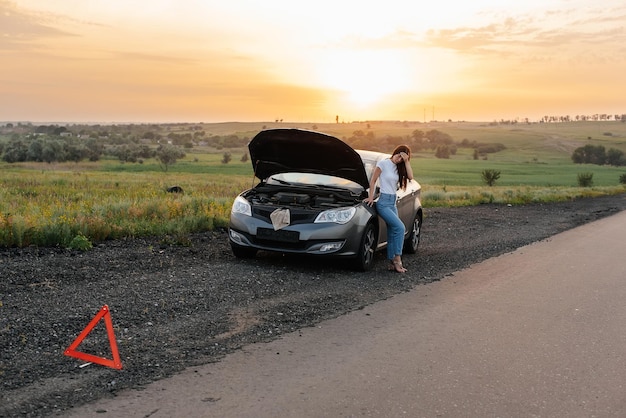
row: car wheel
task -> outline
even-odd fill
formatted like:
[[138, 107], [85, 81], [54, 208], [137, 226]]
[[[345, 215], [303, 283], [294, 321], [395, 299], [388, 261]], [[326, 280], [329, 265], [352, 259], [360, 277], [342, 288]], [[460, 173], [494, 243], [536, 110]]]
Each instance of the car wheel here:
[[410, 254], [414, 254], [417, 252], [421, 237], [421, 232], [422, 216], [421, 212], [417, 212], [413, 221], [411, 230], [404, 243], [404, 252]]
[[361, 239], [361, 241], [357, 257], [355, 260], [354, 267], [360, 271], [365, 271], [369, 270], [373, 267], [375, 251], [377, 242], [376, 230], [373, 224], [369, 223], [366, 227]]
[[253, 258], [256, 256], [257, 250], [253, 248], [248, 247], [244, 247], [233, 244], [231, 244], [231, 248], [233, 253], [235, 257], [240, 258]]

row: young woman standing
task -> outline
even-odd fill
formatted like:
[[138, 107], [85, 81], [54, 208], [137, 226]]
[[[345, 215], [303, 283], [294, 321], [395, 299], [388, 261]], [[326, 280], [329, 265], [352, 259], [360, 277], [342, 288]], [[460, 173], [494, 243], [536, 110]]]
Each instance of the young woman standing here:
[[399, 145], [393, 152], [391, 157], [378, 162], [370, 180], [369, 195], [364, 201], [369, 206], [374, 205], [374, 194], [377, 181], [380, 179], [380, 195], [376, 207], [378, 214], [385, 222], [387, 226], [387, 255], [390, 262], [389, 270], [401, 273], [408, 271], [403, 267], [401, 258], [404, 240], [405, 227], [398, 215], [396, 204], [396, 192], [399, 188], [406, 189], [408, 180], [413, 180], [413, 174], [410, 162], [410, 148], [405, 145]]

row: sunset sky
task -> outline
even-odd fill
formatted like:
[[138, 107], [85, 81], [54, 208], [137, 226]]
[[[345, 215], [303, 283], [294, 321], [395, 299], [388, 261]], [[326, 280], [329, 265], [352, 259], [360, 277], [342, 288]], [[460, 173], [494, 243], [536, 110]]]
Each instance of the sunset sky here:
[[325, 122], [367, 120], [451, 120], [484, 121], [522, 119], [539, 120], [543, 115], [626, 114], [626, 5], [624, 0], [433, 0], [429, 1], [391, 0], [371, 2], [359, 0], [318, 0], [314, 2], [275, 0], [0, 0], [0, 121], [125, 123], [259, 121]]

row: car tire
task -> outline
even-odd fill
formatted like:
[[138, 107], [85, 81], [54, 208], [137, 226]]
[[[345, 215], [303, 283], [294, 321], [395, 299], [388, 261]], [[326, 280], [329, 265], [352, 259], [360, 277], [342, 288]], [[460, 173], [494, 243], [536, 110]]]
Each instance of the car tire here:
[[248, 247], [244, 247], [233, 244], [231, 244], [231, 248], [233, 253], [235, 257], [240, 258], [252, 258], [256, 257], [257, 249]]
[[377, 242], [377, 232], [375, 227], [372, 223], [368, 223], [362, 236], [358, 253], [356, 258], [354, 261], [354, 266], [357, 271], [367, 271], [372, 269], [374, 262], [374, 258]]
[[418, 249], [421, 237], [422, 216], [422, 212], [417, 212], [412, 223], [411, 229], [404, 243], [404, 252], [410, 254], [415, 254]]

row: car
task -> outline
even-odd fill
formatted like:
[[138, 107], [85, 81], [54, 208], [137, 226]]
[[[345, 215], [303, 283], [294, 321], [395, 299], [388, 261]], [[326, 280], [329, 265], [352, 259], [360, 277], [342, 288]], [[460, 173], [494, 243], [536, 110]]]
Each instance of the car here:
[[[340, 139], [320, 132], [287, 128], [262, 130], [247, 144], [255, 177], [261, 182], [237, 195], [232, 206], [228, 230], [229, 241], [234, 255], [239, 258], [254, 258], [259, 250], [265, 251], [329, 257], [343, 259], [358, 271], [373, 269], [375, 252], [387, 246], [386, 224], [376, 213], [375, 205], [371, 207], [363, 202], [368, 195], [369, 182], [377, 162], [391, 156], [384, 153], [354, 149]], [[405, 190], [397, 189], [397, 206], [399, 215], [405, 225], [404, 253], [416, 253], [420, 242], [423, 213], [420, 197], [422, 188], [416, 180], [410, 180]]]

